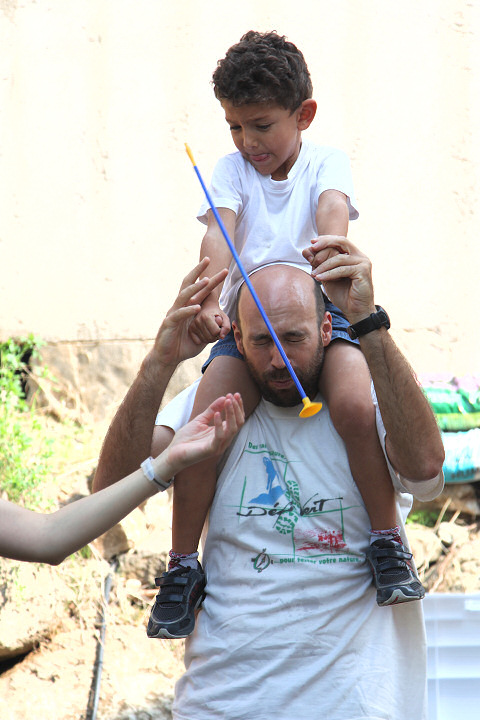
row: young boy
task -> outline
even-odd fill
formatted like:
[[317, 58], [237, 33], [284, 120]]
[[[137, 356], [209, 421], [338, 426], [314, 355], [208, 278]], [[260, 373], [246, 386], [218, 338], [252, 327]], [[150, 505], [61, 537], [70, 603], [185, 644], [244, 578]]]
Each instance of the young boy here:
[[[263, 34], [250, 31], [219, 62], [213, 76], [214, 93], [221, 103], [237, 152], [220, 159], [214, 171], [210, 193], [248, 273], [270, 262], [285, 261], [313, 271], [321, 258], [316, 258], [316, 235], [346, 236], [349, 220], [357, 217], [348, 158], [341, 151], [308, 143], [301, 136], [314, 119], [316, 109], [309, 72], [301, 52], [292, 43], [272, 32]], [[370, 377], [364, 357], [347, 333], [348, 322], [328, 300], [325, 307], [333, 316], [333, 341], [326, 350], [319, 390], [327, 402], [334, 426], [346, 445], [351, 471], [365, 504], [372, 528], [368, 557], [374, 576], [379, 606], [423, 598], [424, 589], [412, 570], [396, 524], [394, 492], [376, 431], [375, 414], [370, 391]], [[156, 581], [160, 587], [147, 629], [149, 637], [186, 637], [194, 628], [194, 612], [204, 598], [205, 576], [197, 559], [199, 538], [215, 491], [216, 463], [208, 461], [176, 475], [173, 506], [171, 559], [168, 572]], [[192, 416], [199, 413], [219, 394], [241, 392], [247, 417], [259, 402], [259, 394], [236, 347], [231, 328], [237, 291], [243, 280], [210, 208], [204, 203], [198, 218], [208, 226], [201, 247], [201, 257], [210, 256], [209, 274], [230, 266], [223, 288], [206, 300], [190, 331], [193, 337], [205, 343], [220, 339], [213, 348], [196, 395]], [[290, 390], [291, 380], [285, 372], [278, 381], [278, 389]]]

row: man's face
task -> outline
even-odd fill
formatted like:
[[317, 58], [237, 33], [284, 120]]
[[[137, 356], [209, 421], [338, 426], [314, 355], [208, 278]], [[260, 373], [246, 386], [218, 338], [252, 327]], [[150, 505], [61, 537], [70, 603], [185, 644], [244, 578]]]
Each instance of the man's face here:
[[[267, 295], [262, 303], [284, 350], [307, 396], [314, 398], [318, 391], [318, 383], [324, 355], [324, 344], [328, 344], [331, 327], [330, 317], [328, 312], [319, 327], [316, 304], [312, 288], [313, 281], [303, 271], [297, 270], [304, 278], [300, 276], [299, 281], [306, 281], [303, 288], [301, 282], [290, 282], [283, 286], [283, 290], [276, 284], [271, 286]], [[248, 290], [243, 288], [239, 311], [242, 326], [234, 325], [235, 336], [239, 349], [243, 354], [250, 372], [258, 386], [263, 397], [276, 405], [288, 407], [300, 404], [301, 398], [295, 384], [258, 310], [254, 305]]]

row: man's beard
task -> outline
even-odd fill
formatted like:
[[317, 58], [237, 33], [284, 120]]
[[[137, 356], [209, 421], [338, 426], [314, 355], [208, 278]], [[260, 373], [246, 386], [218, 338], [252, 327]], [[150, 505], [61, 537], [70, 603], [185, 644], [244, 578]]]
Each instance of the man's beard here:
[[[291, 407], [297, 405], [302, 401], [298, 390], [295, 384], [283, 390], [278, 389], [269, 385], [269, 381], [280, 381], [292, 377], [286, 367], [282, 369], [266, 371], [265, 373], [259, 373], [253, 366], [244, 352], [244, 358], [250, 373], [257, 385], [263, 398], [272, 403], [278, 406], [285, 407]], [[309, 365], [301, 370], [292, 365], [298, 379], [304, 390], [307, 397], [313, 398], [317, 395], [320, 375], [324, 358], [324, 348], [320, 339], [317, 349], [313, 354]]]

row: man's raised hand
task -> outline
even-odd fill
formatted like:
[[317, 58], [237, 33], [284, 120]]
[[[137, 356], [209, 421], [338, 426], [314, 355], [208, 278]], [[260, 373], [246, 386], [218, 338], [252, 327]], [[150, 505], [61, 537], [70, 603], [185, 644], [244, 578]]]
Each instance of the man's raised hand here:
[[189, 334], [189, 328], [195, 316], [201, 309], [201, 304], [219, 284], [223, 282], [227, 274], [226, 268], [210, 278], [199, 278], [209, 264], [209, 258], [204, 258], [193, 270], [189, 272], [182, 282], [179, 293], [174, 303], [168, 312], [160, 328], [155, 341], [153, 352], [161, 363], [166, 366], [175, 366], [181, 361], [198, 355], [207, 343], [198, 342]]
[[320, 259], [319, 265], [311, 272], [315, 279], [321, 281], [330, 300], [337, 305], [352, 324], [366, 317], [375, 311], [371, 260], [346, 238], [335, 236], [324, 236], [316, 241], [316, 254]]

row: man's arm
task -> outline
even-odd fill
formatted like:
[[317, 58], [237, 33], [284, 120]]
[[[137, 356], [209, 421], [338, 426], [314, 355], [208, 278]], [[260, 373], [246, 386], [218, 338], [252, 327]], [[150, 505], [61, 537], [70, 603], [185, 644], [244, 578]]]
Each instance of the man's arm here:
[[184, 359], [195, 356], [205, 347], [205, 343], [198, 343], [190, 336], [189, 329], [192, 320], [200, 310], [202, 301], [225, 279], [227, 271], [223, 270], [208, 278], [198, 279], [205, 271], [209, 263], [209, 258], [205, 258], [184, 279], [178, 296], [160, 328], [153, 347], [144, 360], [137, 376], [117, 412], [112, 422], [105, 438], [93, 484], [94, 492], [106, 487], [135, 470], [150, 453], [153, 430], [157, 413], [166, 388], [178, 364]]
[[[422, 391], [410, 366], [384, 327], [360, 337], [360, 346], [368, 364], [374, 385], [380, 410], [387, 435], [386, 446], [389, 459], [397, 471], [407, 479], [426, 480], [436, 477], [441, 471], [444, 460], [444, 449], [440, 433], [433, 413]], [[375, 309], [371, 265], [370, 260], [345, 238], [331, 236], [323, 239], [318, 252], [325, 252], [325, 259], [318, 266], [315, 272], [317, 279], [323, 282], [328, 296], [342, 311], [348, 319], [353, 324], [369, 316]], [[330, 256], [330, 249], [338, 250], [338, 255]]]

